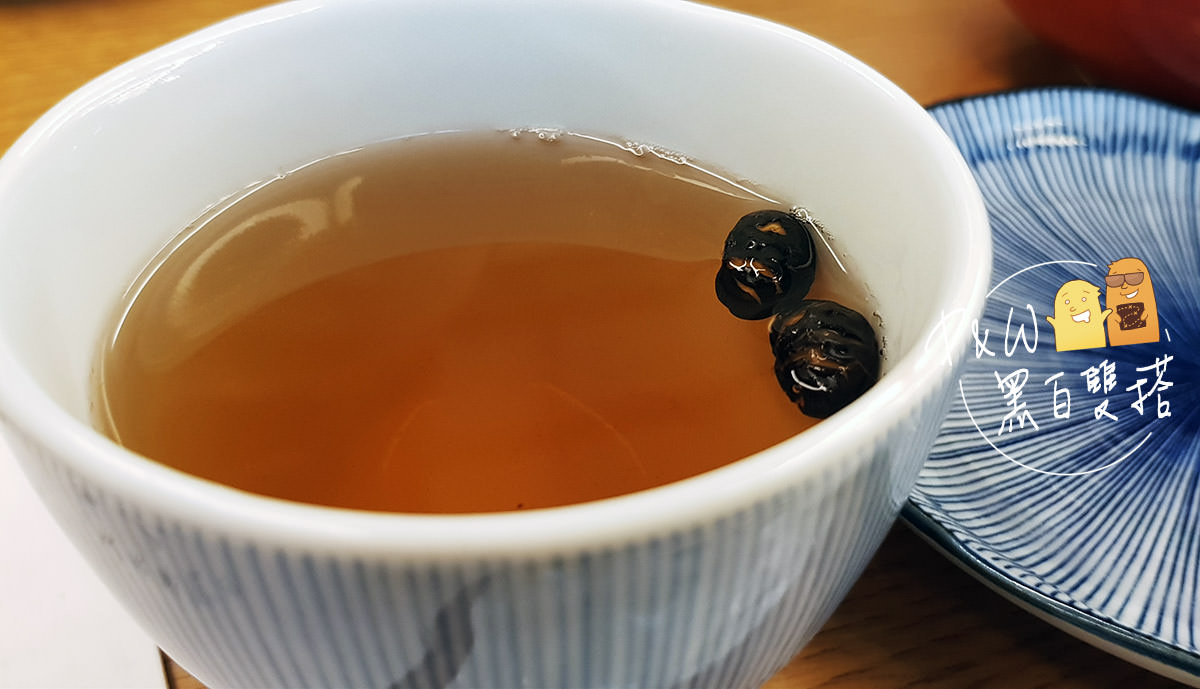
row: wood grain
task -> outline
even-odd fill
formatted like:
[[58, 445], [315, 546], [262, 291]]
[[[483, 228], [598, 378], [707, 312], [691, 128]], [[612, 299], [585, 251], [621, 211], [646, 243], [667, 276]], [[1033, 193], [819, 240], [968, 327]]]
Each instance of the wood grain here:
[[[1176, 685], [1095, 649], [1017, 609], [943, 559], [906, 529], [894, 529], [866, 572], [818, 636], [766, 686], [770, 689], [958, 689], [1167, 687]], [[1084, 82], [1084, 76], [1020, 27], [1000, 0], [907, 0], [901, 3], [872, 0], [732, 0], [719, 4], [800, 28], [845, 50], [882, 72], [923, 104], [1022, 86]], [[0, 0], [0, 150], [7, 149], [35, 119], [68, 93], [96, 75], [157, 45], [236, 13], [266, 4], [259, 0]], [[200, 683], [168, 660], [167, 673], [175, 689], [204, 689]]]

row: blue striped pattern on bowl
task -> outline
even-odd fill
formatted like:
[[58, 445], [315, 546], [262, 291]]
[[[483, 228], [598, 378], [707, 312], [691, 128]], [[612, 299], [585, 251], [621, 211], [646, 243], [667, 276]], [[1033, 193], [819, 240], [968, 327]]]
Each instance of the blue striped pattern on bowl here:
[[776, 492], [753, 504], [665, 533], [649, 532], [603, 545], [586, 544], [548, 556], [519, 555], [407, 558], [382, 551], [358, 552], [299, 535], [290, 543], [213, 530], [197, 519], [137, 503], [74, 470], [27, 435], [13, 429], [9, 439], [49, 507], [101, 577], [169, 654], [210, 687], [372, 687], [383, 689], [426, 687], [750, 687], [764, 683], [816, 633], [859, 575], [897, 515], [949, 400], [949, 391], [936, 390], [915, 405], [918, 415], [883, 431], [855, 452], [800, 481], [781, 481]]
[[[1197, 402], [1200, 337], [1200, 115], [1128, 94], [1090, 89], [1041, 89], [975, 98], [934, 107], [932, 112], [963, 152], [985, 197], [995, 241], [994, 287], [978, 331], [992, 334], [986, 345], [995, 355], [969, 353], [961, 388], [904, 515], [908, 521], [987, 582], [1086, 637], [1116, 645], [1128, 657], [1200, 682], [1200, 406]], [[1103, 288], [1108, 262], [1125, 257], [1141, 257], [1152, 277], [1162, 331], [1160, 342], [1059, 352], [1046, 319], [1057, 289], [1068, 279], [1084, 279]], [[1028, 372], [1022, 398], [1036, 427], [1000, 427], [1015, 405], [1005, 398], [1000, 382], [1021, 368]], [[1088, 389], [1087, 369], [1102, 373], [1108, 362], [1115, 386]], [[1166, 361], [1160, 387], [1137, 408], [1139, 378], [1144, 393], [1155, 387], [1154, 363]], [[1055, 408], [1055, 385], [1070, 394], [1071, 409]], [[1034, 323], [1040, 323], [1040, 343], [1029, 352]], [[1107, 396], [1114, 420], [1096, 410]], [[1026, 327], [1024, 344], [1014, 334], [1020, 323]], [[1006, 328], [1013, 356], [1004, 355]]]

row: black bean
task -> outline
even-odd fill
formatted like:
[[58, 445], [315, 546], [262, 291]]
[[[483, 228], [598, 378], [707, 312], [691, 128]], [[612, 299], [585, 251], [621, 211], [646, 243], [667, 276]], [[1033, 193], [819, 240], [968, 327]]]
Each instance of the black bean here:
[[789, 300], [783, 304], [770, 324], [770, 344], [775, 357], [775, 376], [790, 400], [806, 415], [817, 418], [825, 418], [854, 401], [873, 385], [879, 376], [880, 352], [873, 328], [861, 314], [836, 302], [820, 300]]
[[726, 238], [721, 264], [716, 277], [716, 290], [718, 298], [735, 317], [751, 320], [769, 317], [777, 304], [784, 298], [797, 299], [805, 297], [816, 275], [816, 255], [814, 242], [804, 223], [785, 211], [765, 210], [750, 213], [740, 218]]

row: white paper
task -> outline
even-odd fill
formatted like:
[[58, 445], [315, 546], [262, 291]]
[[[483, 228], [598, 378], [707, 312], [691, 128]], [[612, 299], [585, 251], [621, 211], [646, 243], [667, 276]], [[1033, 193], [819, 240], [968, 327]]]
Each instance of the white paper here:
[[0, 689], [163, 689], [167, 684], [156, 646], [135, 623], [92, 572], [39, 501], [8, 448], [0, 438], [0, 601]]

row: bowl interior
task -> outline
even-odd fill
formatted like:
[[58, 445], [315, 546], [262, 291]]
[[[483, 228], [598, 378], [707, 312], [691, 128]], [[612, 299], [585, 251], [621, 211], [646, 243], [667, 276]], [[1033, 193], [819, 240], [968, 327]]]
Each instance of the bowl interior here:
[[577, 3], [409, 0], [405, 2], [305, 2], [268, 8], [182, 39], [104, 75], [49, 112], [3, 159], [0, 176], [0, 366], [27, 377], [31, 387], [0, 392], [0, 407], [18, 407], [35, 389], [81, 423], [89, 420], [89, 379], [98, 339], [123, 288], [158, 249], [220, 199], [325, 155], [394, 137], [435, 131], [545, 127], [618, 136], [675, 150], [763, 186], [807, 207], [823, 221], [852, 273], [866, 281], [883, 316], [890, 375], [918, 376], [904, 384], [934, 385], [919, 375], [927, 335], [944, 314], [968, 308], [978, 299], [991, 260], [977, 192], [954, 148], [920, 107], [865, 66], [818, 41], [760, 20], [686, 3], [591, 0]]

